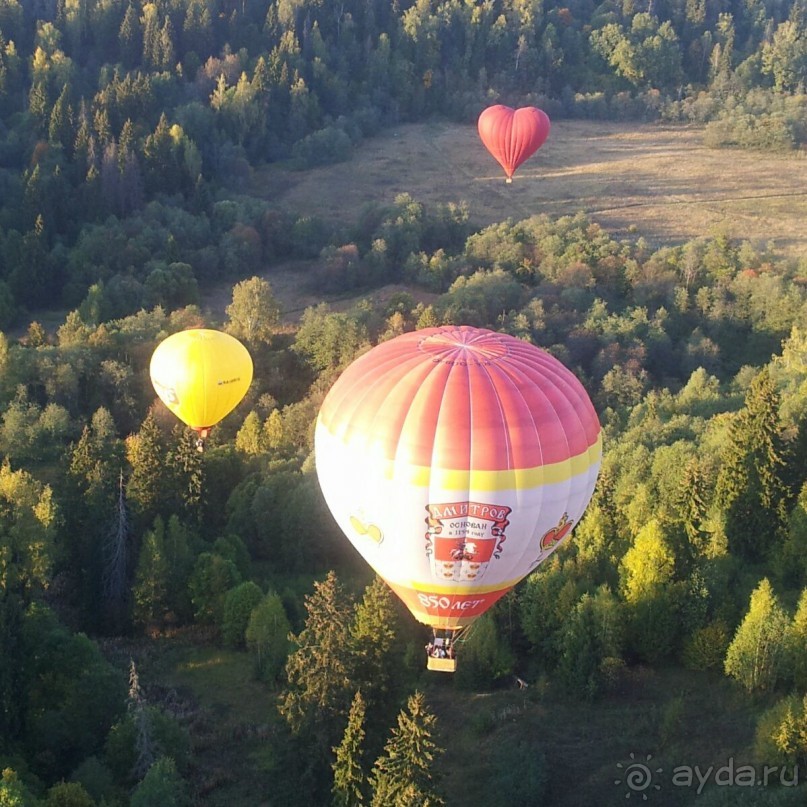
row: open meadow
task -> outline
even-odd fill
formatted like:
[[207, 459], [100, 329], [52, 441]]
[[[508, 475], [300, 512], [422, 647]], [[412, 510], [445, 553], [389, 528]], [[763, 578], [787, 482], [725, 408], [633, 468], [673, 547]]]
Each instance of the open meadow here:
[[275, 165], [256, 172], [253, 191], [291, 209], [347, 224], [353, 223], [366, 203], [388, 203], [404, 191], [420, 202], [468, 202], [473, 224], [480, 227], [509, 218], [520, 219], [539, 213], [555, 217], [582, 212], [619, 238], [634, 232], [655, 245], [680, 243], [719, 230], [733, 238], [748, 239], [759, 245], [773, 240], [777, 253], [797, 257], [807, 254], [807, 159], [801, 151], [782, 154], [705, 148], [700, 127], [562, 120], [555, 122], [546, 144], [517, 171], [512, 184], [506, 184], [502, 170], [480, 143], [475, 126], [441, 123], [403, 125], [361, 143], [347, 162], [297, 173]]

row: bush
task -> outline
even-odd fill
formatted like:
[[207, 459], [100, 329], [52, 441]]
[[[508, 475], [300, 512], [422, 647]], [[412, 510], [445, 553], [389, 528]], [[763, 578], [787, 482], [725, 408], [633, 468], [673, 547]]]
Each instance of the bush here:
[[292, 156], [294, 167], [300, 170], [316, 166], [327, 165], [345, 161], [351, 158], [352, 152], [352, 143], [350, 138], [344, 130], [331, 126], [313, 133], [294, 144], [292, 151]]
[[44, 807], [94, 807], [94, 801], [81, 784], [73, 782], [61, 782], [50, 788], [44, 803]]
[[723, 620], [718, 619], [693, 633], [684, 650], [684, 663], [688, 668], [696, 670], [721, 669], [730, 640], [727, 626]]
[[792, 765], [797, 764], [802, 768], [807, 761], [807, 696], [802, 702], [796, 696], [789, 696], [777, 702], [758, 719], [755, 734], [754, 752], [757, 760], [763, 764]]

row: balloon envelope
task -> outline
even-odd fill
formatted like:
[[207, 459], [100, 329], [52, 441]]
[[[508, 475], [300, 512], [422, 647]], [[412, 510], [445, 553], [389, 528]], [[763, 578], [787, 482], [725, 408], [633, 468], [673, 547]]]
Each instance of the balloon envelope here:
[[321, 407], [315, 433], [316, 467], [324, 497], [341, 529], [376, 572], [391, 586], [418, 620], [433, 627], [455, 629], [469, 624], [543, 561], [566, 539], [590, 500], [600, 466], [602, 447], [600, 426], [592, 404], [578, 379], [556, 359], [534, 346], [504, 334], [463, 326], [447, 326], [407, 333], [375, 347], [352, 363], [332, 386]]
[[509, 180], [518, 167], [533, 154], [546, 140], [550, 131], [550, 121], [546, 113], [535, 107], [523, 107], [515, 110], [502, 104], [486, 108], [480, 115], [478, 121], [478, 130], [482, 142], [503, 168]]
[[243, 344], [229, 334], [209, 329], [192, 329], [173, 334], [161, 342], [154, 351], [150, 364], [150, 376], [156, 392], [169, 409], [181, 420], [192, 428], [200, 431], [212, 427], [227, 415], [244, 397], [252, 380], [253, 366], [251, 356]]

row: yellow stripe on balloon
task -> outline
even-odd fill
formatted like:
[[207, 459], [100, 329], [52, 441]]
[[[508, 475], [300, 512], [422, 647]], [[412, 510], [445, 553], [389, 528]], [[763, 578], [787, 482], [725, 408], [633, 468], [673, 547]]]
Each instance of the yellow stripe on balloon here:
[[586, 452], [560, 462], [529, 468], [517, 469], [490, 470], [468, 469], [462, 470], [412, 465], [393, 460], [378, 461], [378, 471], [385, 479], [420, 487], [433, 487], [448, 490], [471, 490], [485, 492], [534, 488], [546, 485], [563, 483], [575, 477], [588, 473], [591, 468], [599, 464], [602, 458], [602, 433]]
[[396, 585], [418, 592], [433, 594], [457, 596], [471, 596], [508, 590], [516, 585], [521, 579], [520, 577], [509, 581], [499, 582], [495, 584], [486, 586], [481, 585], [465, 586], [456, 582], [451, 585], [443, 585], [410, 581], [406, 583], [396, 583]]

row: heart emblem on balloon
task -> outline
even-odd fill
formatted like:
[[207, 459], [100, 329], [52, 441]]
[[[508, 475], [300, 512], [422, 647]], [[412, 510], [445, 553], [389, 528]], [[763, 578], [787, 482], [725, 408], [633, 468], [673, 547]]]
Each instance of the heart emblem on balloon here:
[[494, 105], [484, 110], [480, 115], [478, 121], [478, 131], [483, 144], [504, 169], [508, 182], [512, 182], [512, 177], [517, 168], [537, 151], [547, 139], [550, 131], [550, 121], [546, 113], [536, 107], [526, 107], [515, 109], [502, 105]]
[[568, 519], [568, 514], [564, 512], [558, 524], [543, 535], [540, 542], [541, 548], [544, 551], [552, 549], [572, 530], [573, 522]]

